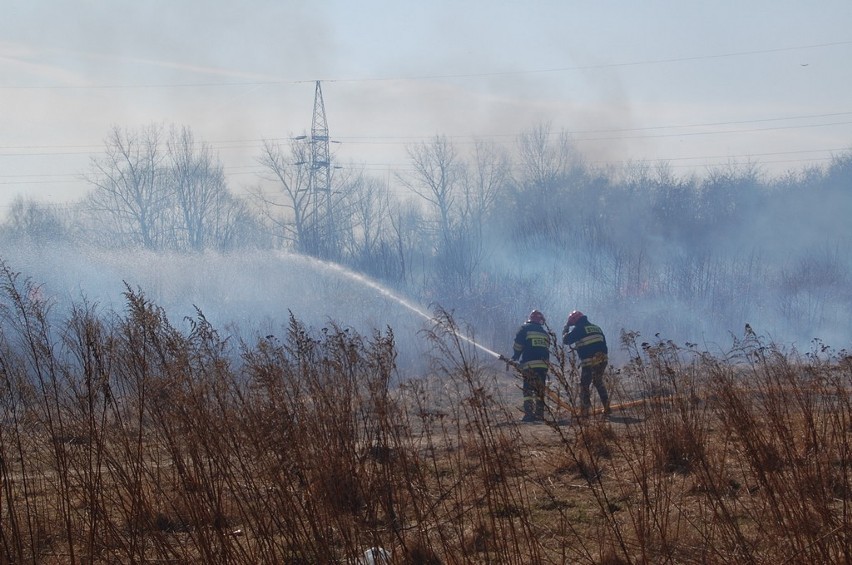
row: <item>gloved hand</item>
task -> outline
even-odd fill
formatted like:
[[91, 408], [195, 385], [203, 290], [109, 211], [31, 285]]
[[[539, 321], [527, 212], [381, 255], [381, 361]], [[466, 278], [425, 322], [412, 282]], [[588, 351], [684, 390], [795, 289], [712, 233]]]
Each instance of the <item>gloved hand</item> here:
[[519, 366], [518, 362], [514, 359], [507, 358], [507, 357], [501, 354], [498, 356], [498, 360], [502, 361], [506, 363], [506, 370], [508, 371], [510, 366], [517, 369]]

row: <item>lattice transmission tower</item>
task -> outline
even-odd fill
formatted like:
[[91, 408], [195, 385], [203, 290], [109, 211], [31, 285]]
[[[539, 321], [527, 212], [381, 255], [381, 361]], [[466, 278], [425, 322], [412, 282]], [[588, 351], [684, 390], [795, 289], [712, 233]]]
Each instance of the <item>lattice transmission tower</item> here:
[[310, 139], [311, 161], [309, 182], [314, 209], [314, 217], [317, 228], [324, 227], [324, 237], [320, 238], [318, 253], [329, 257], [334, 255], [336, 250], [335, 239], [336, 229], [334, 223], [333, 203], [331, 183], [330, 140], [320, 80], [315, 82], [315, 95]]

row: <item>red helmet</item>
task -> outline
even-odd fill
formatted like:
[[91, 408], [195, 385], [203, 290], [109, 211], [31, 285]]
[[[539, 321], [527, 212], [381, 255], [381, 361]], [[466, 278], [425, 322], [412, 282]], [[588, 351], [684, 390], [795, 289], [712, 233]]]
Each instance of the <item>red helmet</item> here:
[[528, 322], [531, 322], [539, 324], [545, 324], [545, 318], [543, 313], [536, 309], [529, 314]]
[[576, 324], [584, 315], [583, 313], [577, 310], [573, 310], [570, 314], [567, 321], [568, 325], [572, 326]]

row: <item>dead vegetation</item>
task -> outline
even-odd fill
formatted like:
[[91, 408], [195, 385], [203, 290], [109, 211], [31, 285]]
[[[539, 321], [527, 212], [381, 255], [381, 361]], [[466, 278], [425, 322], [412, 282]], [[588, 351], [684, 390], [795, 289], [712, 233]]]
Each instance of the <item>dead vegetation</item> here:
[[[0, 514], [0, 563], [338, 563], [356, 559], [373, 546], [387, 549], [396, 563], [844, 563], [850, 561], [850, 357], [816, 343], [811, 353], [786, 352], [750, 333], [721, 357], [659, 339], [643, 344], [635, 333], [621, 336], [632, 361], [609, 376], [615, 404], [624, 406], [607, 419], [574, 420], [572, 412], [553, 405], [546, 425], [519, 426], [517, 382], [455, 334], [452, 318], [442, 312], [427, 338], [435, 344], [434, 367], [420, 380], [396, 383], [393, 332], [361, 336], [336, 325], [313, 333], [292, 316], [282, 334], [234, 345], [198, 314], [188, 332], [180, 332], [139, 292], [127, 288], [125, 313], [102, 313], [83, 303], [62, 322], [51, 321], [49, 305], [29, 298], [28, 283], [4, 267], [0, 314]], [[556, 357], [552, 386], [571, 404], [576, 373], [569, 359]]]

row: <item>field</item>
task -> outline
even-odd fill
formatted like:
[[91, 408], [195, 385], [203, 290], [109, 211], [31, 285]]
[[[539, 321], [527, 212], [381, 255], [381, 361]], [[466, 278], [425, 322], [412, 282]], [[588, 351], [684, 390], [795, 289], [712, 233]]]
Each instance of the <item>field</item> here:
[[49, 321], [48, 311], [9, 275], [4, 290], [0, 339], [0, 479], [0, 563], [351, 563], [372, 546], [386, 549], [395, 563], [844, 563], [852, 561], [850, 533], [850, 357], [815, 342], [811, 352], [787, 351], [748, 333], [724, 356], [706, 354], [695, 346], [623, 333], [620, 345], [631, 360], [607, 374], [616, 409], [612, 416], [576, 419], [573, 409], [577, 369], [561, 350], [555, 351], [551, 388], [562, 397], [562, 406], [551, 402], [546, 424], [518, 424], [520, 397], [516, 375], [477, 355], [446, 313], [437, 312], [434, 329], [425, 336], [435, 347], [421, 379], [398, 382], [394, 368], [393, 332], [363, 336], [333, 325], [314, 333], [292, 317], [286, 334], [235, 344], [212, 328], [200, 313], [188, 334], [177, 331], [156, 306], [128, 288], [126, 313], [103, 315], [83, 304], [59, 326]]

